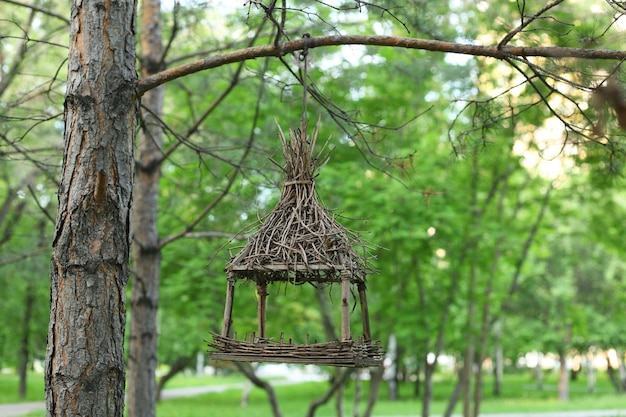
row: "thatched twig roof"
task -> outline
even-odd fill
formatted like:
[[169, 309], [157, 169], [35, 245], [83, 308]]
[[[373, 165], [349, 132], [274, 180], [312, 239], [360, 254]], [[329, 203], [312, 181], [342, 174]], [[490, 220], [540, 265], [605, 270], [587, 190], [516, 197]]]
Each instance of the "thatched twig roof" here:
[[245, 278], [257, 281], [326, 282], [338, 282], [341, 271], [350, 271], [353, 282], [364, 281], [368, 269], [366, 257], [356, 251], [355, 247], [366, 248], [359, 238], [340, 224], [329, 210], [319, 204], [315, 187], [315, 178], [319, 160], [313, 153], [319, 130], [320, 123], [319, 118], [312, 135], [307, 135], [307, 121], [301, 122], [300, 128], [295, 131], [289, 129], [289, 139], [286, 139], [282, 129], [278, 126], [285, 162], [283, 169], [285, 178], [280, 199], [275, 208], [266, 216], [260, 229], [250, 237], [246, 245], [231, 261], [226, 270], [230, 272], [237, 278]]

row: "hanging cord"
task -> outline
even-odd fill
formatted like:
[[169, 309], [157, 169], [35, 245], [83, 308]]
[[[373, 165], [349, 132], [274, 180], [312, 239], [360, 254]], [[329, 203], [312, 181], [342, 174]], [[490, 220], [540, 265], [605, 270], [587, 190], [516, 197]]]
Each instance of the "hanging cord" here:
[[308, 44], [311, 37], [310, 33], [305, 33], [302, 35], [303, 41], [303, 48], [298, 57], [300, 62], [303, 64], [302, 78], [301, 83], [302, 81], [303, 90], [302, 107], [301, 122], [304, 122], [307, 118], [307, 107], [308, 85], [308, 68], [309, 64], [308, 55], [309, 50]]

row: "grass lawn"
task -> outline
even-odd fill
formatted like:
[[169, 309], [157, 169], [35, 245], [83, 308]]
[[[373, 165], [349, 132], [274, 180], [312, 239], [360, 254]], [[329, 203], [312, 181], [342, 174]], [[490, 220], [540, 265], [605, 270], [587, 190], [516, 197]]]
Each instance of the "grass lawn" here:
[[23, 402], [43, 401], [44, 397], [44, 379], [43, 374], [30, 373], [27, 378], [27, 396], [23, 399], [19, 398], [19, 379], [17, 375], [13, 374], [0, 374], [0, 404]]
[[[597, 392], [591, 393], [586, 392], [586, 382], [584, 378], [570, 382], [570, 402], [562, 402], [557, 399], [556, 384], [556, 375], [547, 374], [543, 389], [539, 391], [528, 373], [505, 376], [502, 398], [495, 398], [490, 394], [492, 381], [490, 377], [485, 378], [485, 395], [481, 413], [516, 412], [615, 409], [626, 410], [626, 396], [617, 396], [607, 379], [599, 374]], [[255, 388], [251, 390], [248, 407], [240, 407], [241, 390], [236, 389], [214, 394], [207, 394], [195, 397], [173, 399], [160, 402], [157, 407], [158, 416], [195, 417], [203, 417], [211, 415], [222, 417], [249, 417], [250, 415], [271, 416], [271, 411], [266, 395], [262, 390]], [[282, 414], [286, 417], [303, 416], [312, 401], [323, 394], [327, 386], [327, 382], [311, 382], [290, 386], [275, 386]], [[388, 401], [387, 385], [382, 384], [379, 399], [374, 410], [374, 416], [416, 416], [421, 414], [421, 404], [419, 400], [412, 397], [413, 384], [401, 384], [400, 397], [399, 401]], [[215, 377], [211, 376], [198, 377], [181, 375], [170, 381], [166, 388], [176, 388], [242, 382], [243, 378], [237, 375]], [[431, 410], [432, 414], [441, 414], [447, 405], [447, 399], [453, 387], [452, 380], [440, 377], [435, 384], [435, 398]], [[0, 403], [17, 402], [17, 377], [10, 375], [0, 375]], [[29, 379], [29, 394], [27, 401], [43, 400], [43, 376], [32, 374]], [[345, 415], [352, 415], [355, 383], [351, 382], [347, 387], [344, 403]], [[317, 416], [326, 417], [334, 415], [334, 403], [332, 399], [329, 404], [319, 408]], [[32, 417], [43, 417], [45, 412], [29, 414]], [[367, 396], [367, 380], [363, 384], [363, 395]], [[360, 403], [361, 410], [365, 405], [366, 397]], [[455, 411], [460, 414], [460, 403]]]
[[[491, 378], [486, 378], [486, 391], [481, 413], [533, 412], [558, 411], [573, 411], [603, 409], [619, 409], [626, 410], [626, 396], [615, 395], [609, 382], [600, 378], [597, 392], [589, 394], [586, 390], [586, 381], [582, 378], [578, 381], [571, 381], [570, 402], [562, 402], [557, 399], [556, 384], [556, 376], [549, 375], [546, 379], [543, 390], [538, 390], [528, 374], [506, 376], [503, 398], [494, 398], [488, 392], [491, 387]], [[272, 416], [265, 392], [255, 388], [251, 393], [248, 406], [243, 409], [240, 405], [241, 393], [238, 389], [218, 394], [208, 394], [191, 398], [174, 399], [160, 403], [157, 408], [159, 416], [196, 417], [214, 415], [222, 417], [248, 417], [252, 415]], [[293, 386], [277, 386], [276, 390], [281, 410], [285, 417], [299, 417], [305, 415], [311, 401], [322, 395], [327, 387], [327, 383], [306, 383]], [[399, 401], [389, 401], [387, 387], [383, 385], [373, 414], [380, 416], [417, 416], [421, 414], [421, 402], [417, 399], [412, 398], [413, 385], [409, 384], [402, 384]], [[453, 387], [451, 381], [442, 379], [435, 384], [435, 398], [431, 410], [431, 414], [442, 414], [446, 407], [448, 397]], [[354, 392], [354, 382], [347, 387], [344, 403], [345, 415], [352, 415]], [[334, 416], [334, 403], [332, 399], [329, 404], [319, 408], [317, 416], [324, 417]], [[365, 405], [365, 398], [360, 402], [361, 411]], [[365, 381], [363, 391], [365, 396], [368, 387]], [[461, 413], [459, 403], [454, 413]]]

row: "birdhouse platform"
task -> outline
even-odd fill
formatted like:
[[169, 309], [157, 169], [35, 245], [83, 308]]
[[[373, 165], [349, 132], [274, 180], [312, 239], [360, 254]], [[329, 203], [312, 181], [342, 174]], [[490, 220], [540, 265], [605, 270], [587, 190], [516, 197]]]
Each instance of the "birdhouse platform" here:
[[237, 340], [212, 333], [213, 342], [208, 345], [217, 350], [211, 354], [212, 359], [245, 362], [270, 362], [300, 364], [311, 364], [346, 367], [367, 367], [379, 365], [383, 359], [384, 353], [378, 341], [367, 341], [363, 339], [342, 341], [338, 340], [329, 342], [297, 344], [287, 343], [282, 340], [276, 341], [251, 335], [249, 340]]

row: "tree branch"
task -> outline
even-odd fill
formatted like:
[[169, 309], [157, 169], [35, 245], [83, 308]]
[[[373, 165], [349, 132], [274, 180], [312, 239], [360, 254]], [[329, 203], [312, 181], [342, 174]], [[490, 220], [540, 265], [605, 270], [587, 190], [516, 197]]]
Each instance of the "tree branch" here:
[[147, 77], [138, 83], [138, 94], [143, 94], [147, 91], [172, 80], [204, 70], [247, 60], [263, 57], [281, 57], [296, 51], [302, 50], [305, 46], [310, 49], [327, 46], [354, 45], [364, 45], [422, 50], [488, 57], [503, 59], [514, 57], [528, 57], [535, 56], [557, 58], [569, 58], [605, 60], [626, 60], [626, 50], [589, 49], [562, 47], [544, 47], [494, 46], [463, 44], [444, 41], [401, 37], [366, 35], [339, 35], [304, 38], [281, 43], [277, 46], [273, 44], [249, 47], [243, 49], [205, 58], [165, 70]]
[[23, 7], [28, 8], [34, 11], [40, 12], [44, 14], [49, 16], [54, 17], [62, 21], [69, 26], [70, 21], [64, 16], [47, 9], [34, 5], [28, 4], [13, 0], [3, 0], [4, 2]]
[[556, 0], [548, 4], [541, 9], [535, 14], [529, 18], [525, 20], [524, 9], [520, 10], [521, 16], [521, 21], [520, 25], [511, 31], [498, 43], [497, 48], [501, 49], [526, 27], [548, 10], [556, 6], [565, 0]]
[[250, 236], [246, 234], [226, 232], [216, 231], [206, 231], [204, 232], [190, 232], [183, 235], [182, 238], [202, 239], [223, 238], [228, 238], [231, 240], [242, 239], [240, 240], [246, 239]]
[[235, 362], [236, 367], [249, 379], [249, 381], [257, 387], [263, 389], [267, 393], [274, 417], [281, 417], [282, 414], [279, 408], [278, 400], [275, 392], [271, 384], [267, 381], [263, 380], [257, 376], [253, 368], [250, 363], [245, 363]]
[[339, 371], [339, 374], [335, 378], [333, 382], [325, 393], [319, 398], [313, 401], [310, 405], [306, 415], [308, 417], [313, 417], [318, 407], [325, 404], [346, 381], [351, 374], [353, 370], [344, 368]]
[[[184, 230], [176, 234], [170, 236], [164, 239], [160, 242], [159, 247], [162, 248], [173, 241], [184, 237], [194, 230], [194, 229], [213, 208], [216, 207], [229, 192], [241, 170], [243, 164], [251, 152], [252, 146], [256, 136], [254, 132], [258, 122], [260, 111], [260, 104], [264, 95], [265, 83], [262, 82], [259, 90], [253, 123], [249, 138], [243, 153], [239, 160], [239, 163], [235, 165], [235, 169], [228, 178], [228, 181], [225, 187], [219, 195], [209, 204], [205, 208]], [[267, 69], [267, 61], [263, 70], [263, 75]]]

